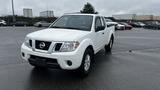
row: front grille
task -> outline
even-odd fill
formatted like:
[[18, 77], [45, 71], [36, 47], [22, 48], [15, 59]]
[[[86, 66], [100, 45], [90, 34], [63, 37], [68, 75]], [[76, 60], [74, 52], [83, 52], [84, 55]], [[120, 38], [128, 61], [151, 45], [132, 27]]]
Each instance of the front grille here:
[[47, 58], [33, 55], [31, 55], [29, 59], [29, 63], [32, 65], [40, 66], [47, 67], [51, 68], [60, 69], [60, 67], [57, 61], [57, 59]]
[[44, 50], [48, 50], [51, 44], [51, 42], [46, 41], [42, 41], [36, 40], [35, 43], [35, 48], [37, 49]]
[[30, 59], [38, 60], [41, 61], [39, 60], [44, 60], [45, 62], [56, 63], [57, 63], [57, 60], [55, 59], [48, 58], [39, 56], [31, 55], [30, 54]]

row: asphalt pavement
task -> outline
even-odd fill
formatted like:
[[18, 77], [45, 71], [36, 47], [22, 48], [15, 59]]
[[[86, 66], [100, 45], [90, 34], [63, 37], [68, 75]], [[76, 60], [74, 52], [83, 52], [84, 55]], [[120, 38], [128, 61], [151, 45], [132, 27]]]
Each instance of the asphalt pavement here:
[[113, 48], [112, 54], [105, 54], [103, 49], [95, 55], [95, 62], [93, 66], [92, 70], [88, 77], [84, 78], [80, 78], [74, 73], [69, 71], [49, 69], [47, 70], [41, 70], [35, 69], [31, 66], [25, 61], [21, 59], [20, 54], [20, 47], [24, 39], [26, 34], [42, 29], [43, 28], [29, 27], [0, 27], [0, 90], [160, 90], [160, 31], [156, 30], [137, 29], [122, 31], [116, 31], [116, 37], [115, 42]]

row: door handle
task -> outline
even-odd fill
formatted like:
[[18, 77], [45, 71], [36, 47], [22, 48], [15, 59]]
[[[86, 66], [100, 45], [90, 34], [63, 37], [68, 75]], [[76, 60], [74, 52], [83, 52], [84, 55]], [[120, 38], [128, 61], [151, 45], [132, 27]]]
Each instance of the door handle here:
[[104, 34], [104, 32], [101, 33]]

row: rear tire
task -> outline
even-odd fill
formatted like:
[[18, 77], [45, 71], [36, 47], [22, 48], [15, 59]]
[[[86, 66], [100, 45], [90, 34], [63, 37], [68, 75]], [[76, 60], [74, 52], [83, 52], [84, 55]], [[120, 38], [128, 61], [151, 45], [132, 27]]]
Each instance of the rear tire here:
[[78, 72], [80, 75], [80, 76], [84, 77], [88, 75], [90, 71], [92, 64], [92, 60], [94, 55], [93, 51], [89, 48], [87, 48], [83, 56], [81, 65], [78, 70]]
[[105, 50], [106, 54], [107, 52], [111, 52], [112, 50], [113, 45], [114, 41], [114, 38], [112, 36], [108, 45], [105, 45]]

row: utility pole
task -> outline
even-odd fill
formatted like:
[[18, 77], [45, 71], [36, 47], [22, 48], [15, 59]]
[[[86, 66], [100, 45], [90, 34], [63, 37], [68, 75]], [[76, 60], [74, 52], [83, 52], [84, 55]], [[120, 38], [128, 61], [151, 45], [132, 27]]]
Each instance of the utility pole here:
[[15, 19], [14, 6], [14, 1], [12, 0], [12, 7], [13, 19], [13, 24], [15, 24], [16, 19]]
[[48, 5], [48, 1], [47, 4], [47, 19], [49, 16]]

